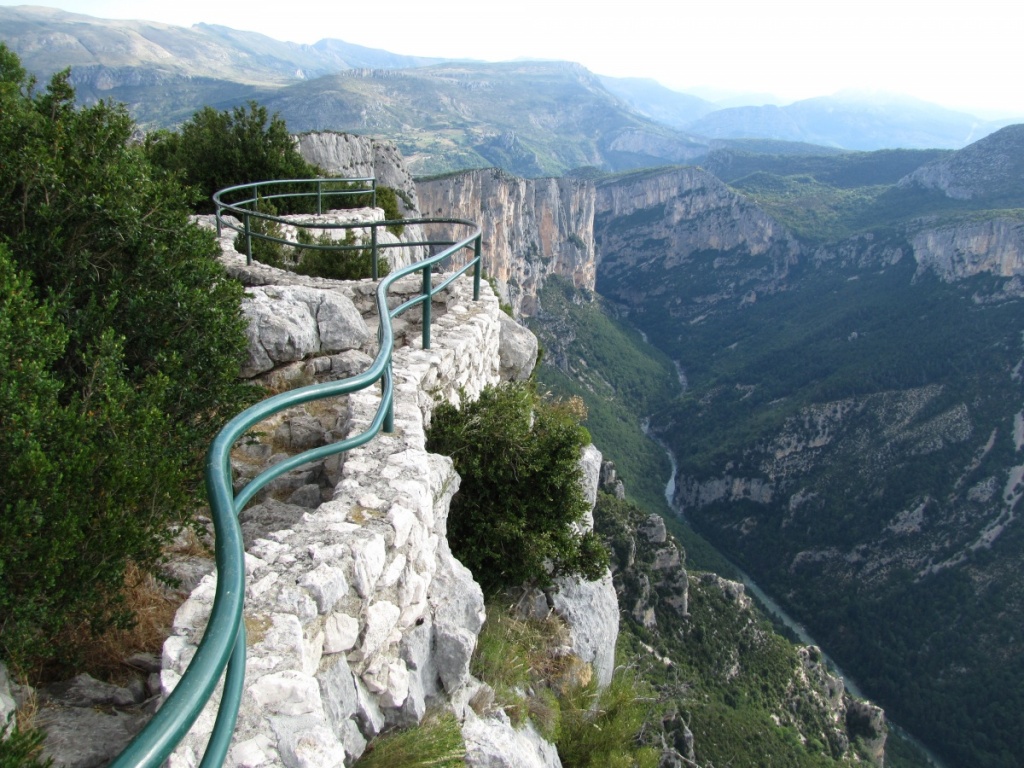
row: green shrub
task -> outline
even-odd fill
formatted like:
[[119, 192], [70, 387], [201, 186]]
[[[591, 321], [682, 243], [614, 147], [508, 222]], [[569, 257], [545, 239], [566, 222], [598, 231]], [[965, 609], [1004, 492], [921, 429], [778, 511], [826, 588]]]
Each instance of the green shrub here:
[[44, 732], [38, 729], [26, 730], [19, 729], [15, 723], [0, 724], [0, 734], [4, 733], [4, 728], [10, 728], [5, 738], [0, 738], [0, 768], [49, 768], [52, 764], [52, 759], [41, 760], [39, 756], [45, 736]]
[[[220, 112], [208, 106], [200, 110], [176, 132], [163, 130], [149, 135], [145, 143], [145, 150], [153, 164], [179, 175], [182, 181], [194, 189], [197, 197], [196, 213], [213, 213], [212, 195], [225, 187], [262, 181], [316, 178], [319, 170], [302, 158], [287, 128], [285, 121], [277, 115], [269, 116], [266, 108], [251, 100], [247, 110], [242, 106]], [[289, 209], [282, 212], [300, 212], [301, 208]]]
[[18, 668], [54, 660], [71, 652], [57, 637], [83, 625], [96, 630], [129, 620], [119, 599], [127, 564], [152, 569], [175, 525], [187, 524], [199, 496], [204, 450], [225, 419], [252, 401], [251, 388], [237, 379], [246, 343], [240, 308], [242, 286], [228, 279], [213, 257], [217, 246], [211, 233], [189, 224], [187, 196], [178, 183], [152, 170], [140, 148], [129, 145], [134, 126], [123, 108], [100, 104], [78, 110], [65, 72], [55, 76], [46, 90], [37, 94], [15, 55], [0, 44], [0, 257], [0, 466], [0, 511], [0, 655]]
[[[255, 261], [277, 268], [290, 268], [294, 266], [289, 255], [290, 247], [275, 241], [284, 239], [284, 233], [281, 226], [276, 220], [259, 216], [250, 216], [248, 224], [250, 233], [248, 239], [243, 231], [236, 235], [233, 244], [237, 252], [250, 257]], [[270, 216], [277, 216], [277, 210], [270, 201], [259, 200], [255, 207], [256, 212]]]
[[[398, 206], [398, 196], [396, 190], [390, 187], [384, 186], [378, 186], [376, 189], [376, 206], [384, 210], [386, 220], [400, 220], [404, 218]], [[392, 224], [387, 227], [388, 231], [395, 235], [400, 237], [404, 232], [404, 225], [398, 224]]]
[[451, 456], [463, 483], [453, 499], [448, 524], [448, 538], [453, 552], [472, 572], [487, 594], [526, 583], [544, 587], [551, 586], [554, 575], [577, 574], [592, 579], [599, 577], [607, 565], [607, 553], [593, 532], [582, 533], [577, 526], [589, 509], [580, 483], [579, 457], [587, 435], [578, 423], [582, 413], [582, 401], [550, 402], [539, 398], [530, 383], [512, 383], [484, 389], [477, 401], [464, 403], [461, 410], [444, 403], [435, 408], [428, 436], [428, 450]]
[[[299, 248], [295, 254], [296, 262], [293, 270], [300, 274], [343, 280], [354, 280], [372, 277], [373, 252], [371, 248], [351, 249], [358, 243], [354, 231], [347, 231], [344, 239], [340, 241], [333, 241], [329, 232], [324, 232], [316, 239], [301, 228], [298, 233], [299, 242], [309, 245], [333, 245], [346, 247], [333, 249], [307, 248]], [[377, 257], [378, 277], [384, 277], [390, 272], [390, 266], [385, 259]]]

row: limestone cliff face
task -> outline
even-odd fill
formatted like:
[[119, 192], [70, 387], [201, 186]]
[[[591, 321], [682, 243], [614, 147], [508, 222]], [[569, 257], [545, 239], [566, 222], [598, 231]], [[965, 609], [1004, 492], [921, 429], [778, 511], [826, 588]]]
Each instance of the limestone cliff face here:
[[595, 194], [593, 182], [573, 179], [524, 179], [512, 176], [498, 169], [484, 169], [418, 182], [416, 190], [424, 216], [453, 216], [477, 221], [481, 224], [486, 274], [496, 279], [501, 294], [512, 306], [517, 315], [532, 316], [537, 310], [537, 294], [547, 275], [556, 274], [569, 278], [576, 287], [593, 290], [596, 274], [594, 231]]
[[418, 215], [418, 209], [415, 184], [397, 147], [393, 142], [349, 134], [330, 132], [315, 132], [299, 135], [296, 140], [300, 154], [308, 161], [318, 166], [329, 175], [348, 178], [376, 178], [378, 184], [391, 187], [399, 191], [399, 205], [407, 217]]
[[[778, 268], [783, 269], [796, 258], [800, 248], [786, 229], [749, 200], [733, 191], [711, 174], [697, 167], [680, 167], [661, 171], [640, 173], [604, 182], [598, 187], [597, 212], [601, 225], [602, 268], [611, 272], [635, 266], [656, 264], [669, 269], [699, 250], [732, 251], [741, 248], [754, 257], [763, 255], [782, 246]], [[637, 248], [634, 229], [640, 224], [644, 225], [648, 238], [666, 238], [665, 248]]]
[[643, 172], [609, 179], [596, 186], [595, 239], [599, 252], [598, 291], [603, 295], [636, 310], [653, 301], [676, 320], [695, 321], [722, 306], [755, 302], [759, 294], [782, 290], [791, 267], [800, 259], [801, 247], [787, 229], [749, 199], [733, 191], [711, 174], [694, 166]]
[[608, 142], [607, 151], [617, 153], [626, 153], [630, 155], [651, 159], [651, 165], [660, 165], [666, 162], [675, 163], [684, 163], [707, 154], [707, 144], [693, 140], [687, 141], [676, 135], [660, 135], [647, 130], [637, 128], [623, 131]]
[[910, 238], [914, 257], [917, 262], [919, 271], [930, 269], [947, 283], [986, 273], [1001, 277], [1024, 277], [1024, 222], [1006, 218], [996, 218], [991, 220], [922, 230]]

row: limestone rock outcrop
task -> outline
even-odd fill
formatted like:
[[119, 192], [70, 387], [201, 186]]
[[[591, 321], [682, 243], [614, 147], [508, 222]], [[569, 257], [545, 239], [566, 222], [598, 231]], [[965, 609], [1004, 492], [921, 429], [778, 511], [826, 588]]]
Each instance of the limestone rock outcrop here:
[[463, 731], [467, 752], [465, 760], [468, 768], [561, 768], [562, 764], [554, 745], [543, 739], [530, 722], [519, 728], [513, 726], [507, 717], [489, 718], [478, 717], [469, 709]]
[[270, 370], [279, 364], [303, 359], [310, 356], [337, 353], [360, 348], [370, 335], [370, 331], [350, 299], [338, 293], [321, 289], [292, 286], [267, 286], [248, 289], [242, 309], [248, 322], [249, 354], [241, 372], [243, 376], [250, 377]]
[[1000, 277], [1013, 277], [1024, 278], [1024, 223], [1010, 218], [996, 218], [985, 221], [925, 228], [911, 236], [910, 240], [919, 271], [932, 270], [945, 282], [954, 282], [985, 273]]
[[947, 156], [924, 165], [899, 181], [902, 187], [914, 186], [940, 191], [951, 199], [966, 200], [997, 196], [1008, 188], [1018, 186], [1023, 166], [1020, 149], [1024, 141], [1024, 125], [1011, 125], [1003, 128]]
[[[786, 228], [749, 199], [737, 193], [709, 173], [695, 166], [645, 171], [609, 179], [597, 185], [595, 220], [595, 237], [600, 255], [598, 277], [601, 293], [629, 306], [675, 290], [666, 276], [682, 264], [691, 264], [695, 285], [681, 294], [695, 297], [679, 310], [681, 318], [697, 316], [718, 301], [737, 302], [754, 292], [777, 290], [800, 257], [801, 247]], [[674, 305], [680, 301], [665, 298]]]
[[571, 178], [521, 179], [498, 169], [483, 169], [417, 182], [417, 192], [423, 216], [453, 216], [476, 221], [481, 225], [486, 274], [495, 279], [502, 298], [510, 303], [516, 317], [534, 315], [537, 309], [537, 294], [547, 275], [556, 274], [566, 277], [578, 288], [594, 289], [596, 266], [593, 229], [595, 196], [593, 182]]
[[298, 149], [303, 158], [322, 169], [329, 176], [348, 178], [375, 178], [379, 186], [387, 186], [399, 191], [399, 206], [405, 216], [412, 217], [418, 213], [417, 193], [416, 186], [394, 142], [365, 136], [334, 132], [312, 132], [296, 136]]
[[500, 328], [500, 372], [502, 380], [511, 381], [524, 381], [529, 378], [535, 367], [537, 360], [539, 346], [537, 337], [528, 329], [518, 324], [509, 316], [503, 313], [499, 316]]

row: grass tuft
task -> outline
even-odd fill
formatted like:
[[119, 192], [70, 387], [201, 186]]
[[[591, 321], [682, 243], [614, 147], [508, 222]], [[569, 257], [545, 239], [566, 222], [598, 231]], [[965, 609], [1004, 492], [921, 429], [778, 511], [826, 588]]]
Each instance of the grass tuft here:
[[456, 768], [464, 765], [465, 748], [458, 721], [451, 712], [428, 713], [417, 727], [390, 732], [375, 739], [355, 764], [355, 768]]

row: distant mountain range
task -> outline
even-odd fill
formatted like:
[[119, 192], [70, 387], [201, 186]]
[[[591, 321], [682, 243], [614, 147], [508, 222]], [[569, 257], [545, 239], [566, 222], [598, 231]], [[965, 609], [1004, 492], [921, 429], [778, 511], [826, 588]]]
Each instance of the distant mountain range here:
[[923, 102], [842, 95], [805, 100], [786, 106], [749, 106], [724, 109], [709, 101], [665, 88], [653, 80], [598, 77], [578, 65], [561, 62], [491, 64], [406, 56], [329, 39], [310, 45], [278, 41], [261, 34], [202, 23], [189, 28], [144, 21], [104, 20], [49, 8], [20, 6], [0, 8], [0, 39], [20, 56], [26, 69], [43, 79], [69, 66], [80, 99], [86, 103], [103, 98], [123, 102], [145, 129], [178, 125], [204, 105], [226, 110], [254, 99], [279, 112], [293, 131], [334, 130], [395, 139], [418, 175], [494, 165], [524, 176], [558, 175], [586, 165], [612, 171], [701, 160], [711, 150], [749, 139], [794, 142], [851, 150], [887, 148], [960, 148], [1007, 123], [992, 123]]

